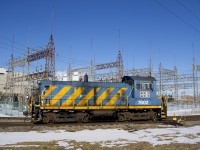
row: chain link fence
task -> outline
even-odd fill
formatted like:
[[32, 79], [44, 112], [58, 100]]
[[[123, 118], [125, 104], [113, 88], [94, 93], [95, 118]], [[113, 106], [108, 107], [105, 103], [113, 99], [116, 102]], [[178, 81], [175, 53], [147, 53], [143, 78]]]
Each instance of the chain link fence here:
[[26, 109], [26, 105], [23, 100], [22, 102], [21, 100], [17, 102], [15, 102], [11, 99], [9, 98], [7, 99], [0, 99], [0, 114], [7, 115], [7, 116], [20, 117], [24, 117], [23, 112]]

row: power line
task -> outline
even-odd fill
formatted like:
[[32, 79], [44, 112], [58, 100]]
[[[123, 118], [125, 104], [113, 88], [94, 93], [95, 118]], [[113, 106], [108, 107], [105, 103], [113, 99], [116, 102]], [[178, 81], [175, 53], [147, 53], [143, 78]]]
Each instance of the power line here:
[[180, 20], [184, 23], [190, 27], [195, 31], [199, 33], [200, 33], [200, 30], [199, 30], [185, 20], [181, 17], [176, 14], [171, 10], [161, 3], [156, 0], [153, 1], [155, 2], [159, 5], [164, 8], [169, 12]]
[[[14, 41], [12, 40], [11, 40], [8, 38], [4, 36], [0, 35], [0, 38], [2, 38], [12, 43]], [[20, 45], [23, 47], [27, 47], [27, 46], [21, 43], [17, 42], [14, 43]]]
[[52, 5], [52, 12], [51, 16], [52, 14], [51, 18], [52, 16], [51, 21], [51, 34], [53, 34], [54, 26], [54, 9]]
[[177, 2], [178, 3], [190, 13], [200, 21], [200, 17], [197, 15], [192, 11], [186, 7], [183, 3], [178, 0], [176, 0]]
[[88, 64], [90, 62], [88, 61], [81, 60], [75, 59], [70, 59], [66, 57], [59, 56], [55, 56], [57, 57], [55, 58], [59, 60], [57, 61], [62, 60], [65, 62], [68, 62], [73, 61], [78, 62], [84, 64], [82, 63]]
[[[12, 45], [7, 44], [2, 42], [0, 42], [0, 47], [7, 49], [11, 49], [10, 50], [12, 49]], [[13, 47], [17, 52], [22, 54], [23, 51], [23, 55], [25, 50], [23, 50], [17, 47], [13, 46]]]
[[198, 0], [195, 1], [200, 5], [200, 1]]

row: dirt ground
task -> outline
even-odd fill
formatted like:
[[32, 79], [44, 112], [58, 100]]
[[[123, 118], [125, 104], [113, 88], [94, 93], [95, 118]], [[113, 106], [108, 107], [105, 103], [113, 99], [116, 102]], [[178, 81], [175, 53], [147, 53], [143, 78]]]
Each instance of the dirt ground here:
[[[91, 144], [86, 142], [82, 142], [70, 141], [71, 148], [69, 148], [67, 149], [74, 150], [199, 150], [200, 148], [200, 143], [196, 144], [177, 144], [177, 143], [166, 145], [167, 144], [162, 145], [158, 145], [153, 147], [152, 145], [146, 142], [140, 142], [132, 144], [130, 144], [127, 146], [115, 146], [111, 148], [106, 147], [102, 147], [98, 144]], [[17, 145], [13, 146], [6, 147], [0, 148], [2, 150], [62, 150], [66, 149], [57, 145], [57, 141], [52, 141], [54, 142], [39, 142], [19, 143], [17, 144], [21, 147], [17, 147]], [[35, 145], [40, 145], [38, 146], [33, 146]], [[21, 146], [22, 145], [24, 146]]]
[[[11, 127], [0, 127], [0, 132], [24, 132], [33, 131], [54, 130], [64, 130], [72, 132], [78, 131], [86, 129], [92, 130], [99, 129], [114, 129], [119, 128], [130, 131], [135, 131], [143, 129], [154, 128], [165, 128], [166, 126], [167, 125], [152, 123], [139, 124], [135, 123], [125, 123], [117, 124], [113, 123], [105, 124], [83, 124], [85, 123], [77, 125], [72, 124], [60, 125], [52, 125], [48, 126], [42, 125], [35, 125], [20, 127], [21, 126]], [[153, 147], [150, 143], [144, 142], [131, 143], [126, 146], [122, 146], [118, 145], [110, 148], [108, 147], [101, 147], [101, 145], [97, 143], [98, 144], [93, 144], [85, 142], [68, 141], [69, 145], [68, 149], [83, 150], [108, 150], [112, 149], [121, 150], [171, 150], [200, 150], [200, 143], [194, 144], [183, 144], [177, 143], [165, 145], [157, 145]], [[64, 150], [65, 148], [58, 145], [57, 142], [59, 141], [53, 141], [49, 142], [24, 142], [18, 143], [14, 145], [10, 145], [2, 147], [0, 147], [0, 150], [28, 150], [26, 149], [35, 150]], [[200, 121], [189, 121], [191, 122], [186, 122], [184, 123], [184, 127], [189, 127], [197, 125], [200, 125]]]

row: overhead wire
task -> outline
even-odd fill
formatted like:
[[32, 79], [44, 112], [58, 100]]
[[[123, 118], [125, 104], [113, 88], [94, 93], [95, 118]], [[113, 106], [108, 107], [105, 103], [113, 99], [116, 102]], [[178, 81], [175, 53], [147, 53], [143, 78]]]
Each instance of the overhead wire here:
[[[12, 44], [13, 40], [10, 39], [4, 36], [0, 35], [0, 39], [1, 38], [9, 42], [10, 43], [0, 41], [0, 47], [7, 50], [10, 49], [11, 52], [12, 48], [12, 45], [16, 53], [19, 54], [24, 55], [22, 56], [23, 58], [26, 53], [27, 47], [28, 46], [21, 43], [15, 41], [14, 43], [14, 47]], [[61, 56], [57, 56], [55, 57], [56, 61], [64, 63], [68, 63], [71, 62], [75, 65], [80, 65], [78, 66], [87, 65], [89, 66], [90, 64], [90, 62], [85, 60], [81, 60], [73, 58], [74, 59], [70, 59], [66, 57]], [[38, 51], [37, 50], [35, 47], [34, 49], [29, 47], [30, 50], [34, 52], [34, 51]], [[38, 46], [38, 48], [45, 49], [40, 47], [44, 47], [42, 46]], [[22, 57], [18, 56], [16, 57], [20, 57], [20, 58]], [[32, 53], [31, 51], [30, 53]], [[18, 46], [15, 46], [16, 45]]]
[[[11, 52], [12, 50], [12, 46], [14, 49], [16, 53], [17, 51], [17, 55], [18, 54], [24, 55], [22, 57], [18, 56], [17, 57], [21, 58], [25, 57], [26, 52], [27, 48], [27, 46], [18, 42], [14, 42], [14, 47], [13, 44], [13, 40], [11, 40], [8, 38], [4, 36], [0, 35], [0, 39], [1, 38], [5, 40], [9, 42], [8, 43], [4, 41], [5, 42], [0, 41], [0, 47], [7, 50], [10, 49]], [[82, 65], [90, 66], [90, 63], [88, 59], [88, 61], [84, 60], [74, 59], [76, 58], [70, 59], [66, 57], [60, 56], [55, 55], [57, 56], [55, 58], [57, 62], [66, 63], [71, 63], [69, 62], [73, 63], [74, 66], [84, 66]], [[31, 53], [33, 52], [34, 54], [34, 51], [38, 51], [37, 50], [36, 48], [32, 49], [34, 48], [29, 48], [32, 52], [30, 52]], [[2, 63], [8, 65], [8, 62], [4, 61], [0, 61], [1, 65]], [[45, 49], [40, 47], [44, 47], [42, 46], [38, 46], [42, 49]], [[33, 65], [33, 67], [35, 67], [38, 65]], [[45, 48], [47, 46], [46, 44]], [[18, 46], [15, 46], [16, 45]]]
[[[8, 38], [4, 36], [0, 35], [0, 38], [2, 38], [12, 43], [14, 41], [12, 40], [11, 40]], [[21, 43], [17, 42], [14, 43], [20, 45], [23, 47], [27, 47], [28, 46]]]
[[195, 1], [200, 5], [200, 1], [198, 0]]
[[74, 61], [80, 63], [85, 63], [85, 64], [89, 63], [89, 61], [81, 60], [73, 58], [71, 59], [66, 57], [60, 56], [56, 56], [56, 59], [60, 60], [58, 59], [63, 60], [66, 62], [67, 60], [67, 62], [72, 61]]
[[[27, 48], [29, 48], [29, 50], [36, 51], [40, 49], [45, 49], [43, 48], [48, 46], [46, 45], [35, 46], [34, 48], [33, 48], [23, 44], [19, 42], [14, 41], [16, 42], [14, 42], [14, 47], [12, 44], [13, 42], [13, 40], [11, 40], [8, 38], [4, 36], [0, 35], [0, 38], [7, 40], [9, 43], [5, 42], [7, 43], [0, 41], [0, 45], [2, 43], [4, 45], [8, 46], [8, 48], [12, 49], [12, 45], [16, 52], [17, 49], [17, 51], [20, 52], [22, 51], [23, 53], [26, 52]], [[6, 48], [5, 46], [4, 48]]]
[[[21, 43], [11, 40], [8, 38], [4, 36], [0, 35], [0, 38], [4, 40], [0, 40], [0, 47], [1, 47], [3, 51], [10, 51], [10, 55], [12, 54], [12, 50], [14, 50], [14, 54], [15, 58], [20, 57], [18, 58], [24, 57], [25, 51], [26, 53], [27, 46]], [[9, 56], [9, 53], [8, 54]]]
[[[80, 60], [76, 59], [70, 59], [66, 57], [60, 56], [56, 56], [55, 58], [57, 62], [66, 63], [73, 62], [74, 65], [83, 65], [84, 64], [89, 65], [89, 61]], [[10, 45], [3, 43], [5, 44], [0, 43], [0, 47], [4, 48], [2, 49], [7, 49], [11, 47], [11, 45]], [[19, 54], [23, 55], [22, 58], [25, 57], [24, 54], [25, 56], [25, 52], [19, 51], [18, 50], [18, 54]], [[0, 63], [5, 63], [5, 60], [4, 62], [0, 61]], [[17, 56], [20, 58], [21, 58], [21, 57]]]
[[[6, 43], [2, 42], [0, 42], [0, 47], [2, 47], [8, 50], [9, 48], [10, 50], [11, 52], [12, 46]], [[24, 54], [24, 51], [26, 50], [23, 50], [15, 46], [12, 47], [16, 50], [14, 51], [17, 51], [19, 53]]]
[[184, 19], [175, 13], [167, 7], [160, 2], [156, 0], [153, 1], [156, 3], [167, 10], [169, 12], [180, 20], [191, 28], [195, 31], [199, 33], [200, 35], [200, 30], [195, 27], [188, 22]]
[[183, 3], [178, 0], [175, 1], [182, 6], [184, 8], [195, 17], [200, 21], [200, 17], [193, 12], [193, 11], [186, 7]]

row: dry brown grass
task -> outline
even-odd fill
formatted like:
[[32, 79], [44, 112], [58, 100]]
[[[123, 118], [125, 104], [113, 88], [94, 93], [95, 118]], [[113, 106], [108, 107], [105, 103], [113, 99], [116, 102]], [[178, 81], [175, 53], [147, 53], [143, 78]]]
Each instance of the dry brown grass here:
[[[149, 143], [145, 142], [132, 143], [127, 145], [128, 146], [123, 146], [119, 145], [111, 147], [101, 147], [100, 144], [97, 143], [93, 144], [85, 142], [68, 141], [69, 145], [70, 145], [69, 149], [76, 150], [76, 149], [89, 150], [131, 150], [173, 150], [180, 150], [178, 149], [184, 150], [188, 150], [186, 149], [193, 150], [199, 150], [200, 146], [200, 143], [194, 144], [181, 144], [176, 143], [165, 145], [167, 144], [161, 145], [157, 145], [153, 147], [154, 146]], [[58, 146], [57, 141], [52, 141], [50, 142], [27, 142], [19, 143], [15, 145], [10, 145], [7, 147], [1, 147], [0, 149], [5, 150], [64, 150], [65, 148], [66, 147]], [[27, 147], [17, 147], [18, 144], [18, 146], [23, 145]], [[32, 145], [36, 145], [37, 146], [32, 146]]]
[[[110, 147], [102, 147], [101, 144], [103, 143], [94, 143], [94, 144], [86, 142], [69, 141], [65, 141], [69, 144], [69, 147], [63, 147], [58, 145], [58, 141], [52, 141], [48, 142], [24, 142], [18, 143], [14, 145], [9, 145], [2, 147], [0, 145], [0, 150], [63, 150], [66, 148], [72, 149], [93, 150], [147, 150], [175, 150], [179, 149], [184, 150], [200, 150], [200, 143], [194, 144], [184, 144], [178, 143], [159, 145], [153, 146], [152, 144], [145, 142], [130, 143], [125, 145], [125, 146], [118, 144], [116, 146]], [[85, 125], [83, 124], [79, 126], [75, 126], [68, 124], [61, 126], [39, 126], [35, 125], [24, 127], [14, 127], [0, 128], [0, 133], [1, 131], [6, 132], [25, 132], [32, 131], [45, 132], [45, 130], [62, 130], [74, 132], [86, 129], [90, 130], [101, 129], [112, 129], [116, 128], [126, 130], [130, 132], [132, 132], [143, 129], [152, 128], [159, 128], [158, 124], [134, 124], [136, 123], [130, 124], [121, 124], [121, 125], [112, 123], [114, 124], [106, 125]], [[195, 121], [197, 122], [187, 122], [185, 127], [190, 126], [199, 125], [200, 123], [200, 122]], [[187, 137], [191, 139], [195, 138], [200, 136], [200, 132], [195, 136], [193, 135], [188, 134]], [[167, 138], [164, 140], [172, 140], [170, 139], [172, 138], [167, 135], [161, 135]], [[111, 141], [106, 141], [106, 143], [112, 145]], [[160, 140], [163, 140], [160, 134], [157, 138], [161, 137], [160, 138]], [[177, 134], [179, 134], [178, 131]]]

